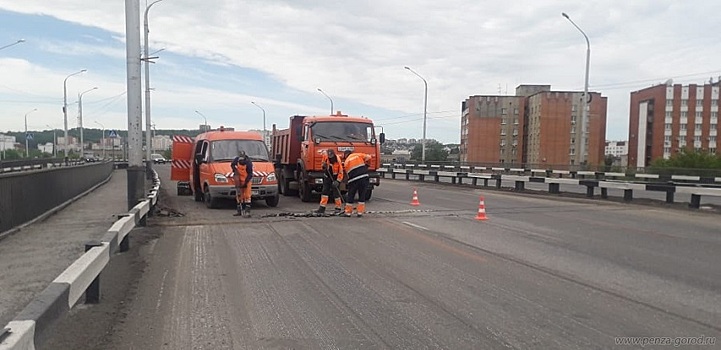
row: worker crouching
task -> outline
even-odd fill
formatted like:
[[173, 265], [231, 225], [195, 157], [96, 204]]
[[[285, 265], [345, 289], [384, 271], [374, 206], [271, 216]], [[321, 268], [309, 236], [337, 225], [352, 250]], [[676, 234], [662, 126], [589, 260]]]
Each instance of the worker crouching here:
[[369, 187], [369, 166], [371, 159], [370, 155], [362, 153], [353, 153], [350, 151], [344, 151], [344, 168], [348, 176], [348, 189], [344, 216], [351, 217], [354, 210], [353, 206], [355, 202], [355, 197], [358, 193], [358, 204], [356, 210], [357, 217], [362, 217], [365, 212], [365, 201], [367, 188]]

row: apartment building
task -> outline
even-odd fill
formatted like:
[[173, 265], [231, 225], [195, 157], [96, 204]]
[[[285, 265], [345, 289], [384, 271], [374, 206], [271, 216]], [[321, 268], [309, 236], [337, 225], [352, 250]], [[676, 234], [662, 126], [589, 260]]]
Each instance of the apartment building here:
[[629, 135], [629, 165], [641, 168], [648, 166], [655, 160], [661, 158], [668, 159], [674, 154], [684, 149], [689, 150], [705, 151], [713, 154], [717, 154], [718, 121], [719, 83], [710, 83], [702, 85], [692, 84], [688, 85], [674, 84], [670, 80], [666, 84], [653, 86], [631, 93], [630, 104]]
[[539, 165], [546, 166], [561, 165], [602, 164], [604, 159], [607, 99], [598, 93], [589, 93], [590, 97], [588, 123], [582, 123], [582, 92], [568, 91], [551, 91], [551, 85], [520, 85], [516, 90], [515, 96], [472, 96], [462, 103], [460, 159], [472, 163], [510, 163], [516, 165]]
[[620, 157], [628, 154], [628, 142], [624, 141], [606, 141], [605, 148], [605, 155], [609, 155], [615, 157]]
[[460, 156], [460, 161], [478, 163], [506, 163], [513, 164], [522, 162], [523, 134], [523, 118], [524, 98], [516, 96], [470, 96], [462, 105]]

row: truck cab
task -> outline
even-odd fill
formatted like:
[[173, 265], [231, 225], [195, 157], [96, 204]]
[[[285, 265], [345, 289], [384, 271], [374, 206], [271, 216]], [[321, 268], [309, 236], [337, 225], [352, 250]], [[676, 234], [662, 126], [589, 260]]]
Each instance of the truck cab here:
[[376, 170], [380, 165], [380, 145], [384, 140], [384, 133], [376, 134], [372, 120], [362, 117], [354, 117], [345, 115], [338, 111], [336, 115], [320, 116], [291, 116], [289, 129], [279, 130], [273, 125], [273, 138], [272, 149], [276, 164], [276, 169], [279, 179], [280, 192], [285, 196], [299, 195], [302, 201], [309, 202], [313, 191], [321, 192], [323, 181], [322, 158], [324, 150], [331, 149], [342, 155], [347, 150], [368, 154], [372, 159], [369, 169], [370, 187], [367, 192], [366, 200], [370, 199], [374, 187], [380, 185], [380, 175]]
[[173, 138], [173, 158], [171, 166], [171, 179], [177, 181], [178, 194], [193, 195], [196, 201], [204, 201], [209, 208], [217, 208], [221, 199], [235, 199], [236, 194], [231, 166], [231, 162], [238, 155], [240, 150], [244, 150], [253, 163], [252, 192], [252, 200], [264, 200], [269, 207], [277, 207], [279, 200], [278, 185], [271, 160], [261, 135], [253, 132], [225, 131], [221, 126], [220, 130], [207, 132], [199, 135], [194, 139], [181, 136]]

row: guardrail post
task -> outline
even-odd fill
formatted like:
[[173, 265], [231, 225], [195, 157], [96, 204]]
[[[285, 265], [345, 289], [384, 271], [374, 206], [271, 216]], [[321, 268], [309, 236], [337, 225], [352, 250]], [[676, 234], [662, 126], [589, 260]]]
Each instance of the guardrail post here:
[[631, 201], [633, 197], [633, 190], [631, 189], [624, 189], [624, 201]]
[[458, 178], [458, 184], [461, 185], [463, 184], [463, 178], [464, 177], [460, 176]]
[[421, 174], [418, 175], [419, 177], [420, 182], [424, 182], [425, 180], [425, 175]]
[[484, 187], [488, 187], [488, 185], [489, 179], [487, 178], [482, 179], [484, 180]]
[[674, 204], [674, 192], [669, 190], [667, 190], [666, 193], [666, 203], [672, 204], [673, 202]]
[[434, 175], [434, 180], [435, 182], [439, 182], [440, 181], [440, 177], [436, 172], [436, 175]]
[[522, 191], [524, 190], [525, 182], [523, 181], [515, 181], [515, 190], [518, 191]]
[[499, 176], [500, 177], [496, 178], [496, 186], [494, 186], [498, 189], [501, 189], [502, 187], [502, 178]]
[[392, 169], [393, 171], [391, 173], [391, 177], [394, 181], [396, 178], [396, 174], [394, 170], [396, 169]]
[[457, 180], [457, 178], [455, 177], [451, 177], [452, 181], [452, 184], [456, 184]]
[[689, 207], [695, 209], [699, 209], [700, 207], [700, 202], [701, 196], [697, 194], [692, 194], [691, 196], [691, 200], [689, 204]]
[[474, 177], [473, 179], [472, 177], [472, 184], [474, 187], [477, 186], [477, 181], [478, 179]]
[[595, 191], [595, 187], [591, 186], [587, 186], [587, 191], [586, 196], [590, 198], [592, 198], [594, 195]]
[[130, 244], [129, 240], [130, 234], [129, 232], [122, 240], [119, 245], [119, 252], [125, 252], [129, 250], [130, 248]]
[[[95, 277], [95, 278], [88, 287], [85, 292], [85, 298], [86, 296], [85, 303], [88, 304], [95, 304], [99, 303], [100, 299], [100, 275]], [[94, 247], [102, 246], [102, 243], [98, 241], [90, 241], [85, 243], [85, 252], [87, 252]]]
[[405, 180], [408, 181], [410, 180], [410, 171], [406, 170], [405, 175]]
[[603, 199], [607, 199], [608, 197], [608, 189], [603, 187], [601, 189], [601, 198]]
[[554, 194], [559, 194], [560, 192], [560, 184], [558, 183], [549, 183], [549, 193]]

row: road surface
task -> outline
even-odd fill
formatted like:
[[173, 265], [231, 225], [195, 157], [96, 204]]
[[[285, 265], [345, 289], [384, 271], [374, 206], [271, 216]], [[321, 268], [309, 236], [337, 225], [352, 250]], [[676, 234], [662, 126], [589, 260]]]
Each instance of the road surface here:
[[[147, 230], [155, 230], [160, 237], [134, 246], [136, 261], [115, 259], [103, 278], [108, 294], [99, 306], [80, 306], [69, 319], [58, 326], [59, 334], [50, 344], [52, 348], [157, 349], [589, 349], [630, 348], [616, 345], [615, 337], [719, 337], [721, 330], [721, 228], [718, 214], [650, 208], [617, 203], [571, 199], [559, 200], [438, 185], [385, 180], [367, 206], [371, 213], [362, 218], [294, 218], [261, 216], [287, 211], [304, 213], [317, 205], [283, 197], [278, 208], [255, 205], [252, 219], [233, 217], [234, 204], [212, 211], [188, 197], [177, 197], [168, 176], [168, 167], [159, 166], [167, 193], [164, 203], [186, 215], [182, 217], [153, 218]], [[489, 221], [475, 221], [480, 195], [484, 196]], [[409, 206], [414, 185], [418, 191], [420, 207]]]

